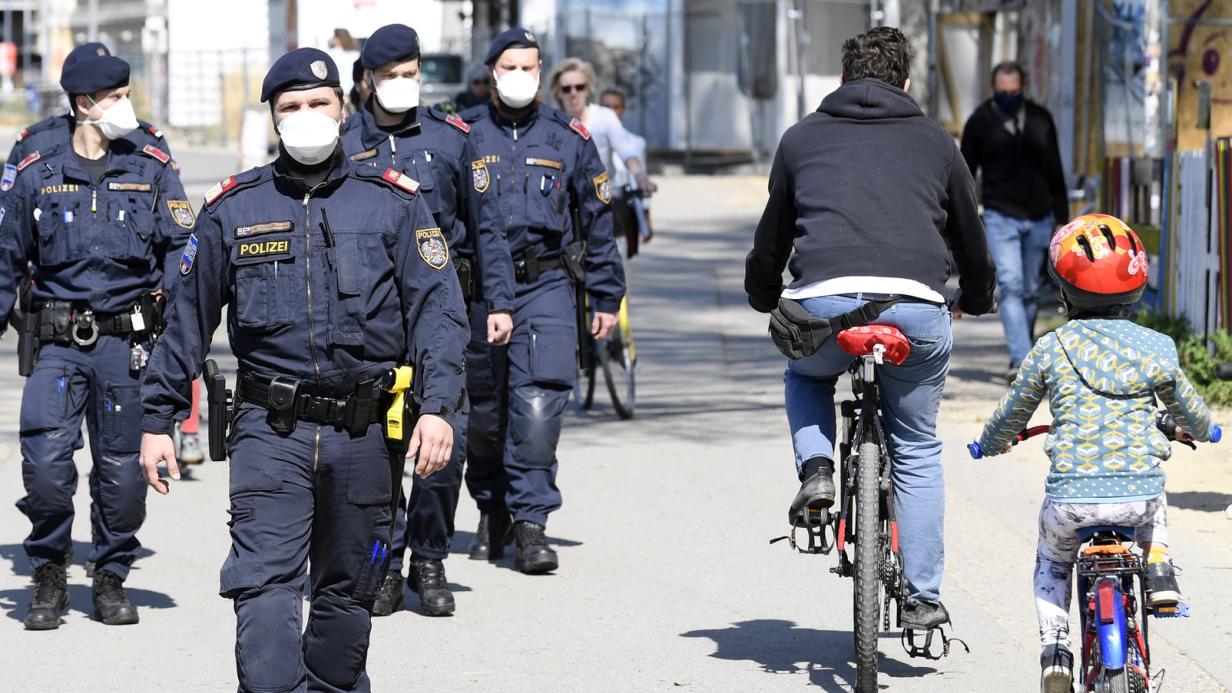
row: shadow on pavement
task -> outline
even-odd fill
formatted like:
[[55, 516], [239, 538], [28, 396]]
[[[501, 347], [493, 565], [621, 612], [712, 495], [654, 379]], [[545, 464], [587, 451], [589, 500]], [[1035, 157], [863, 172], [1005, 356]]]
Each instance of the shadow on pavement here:
[[1216, 492], [1205, 492], [1196, 491], [1192, 492], [1167, 492], [1167, 499], [1168, 507], [1215, 512], [1223, 512], [1232, 502], [1232, 494]]
[[[847, 691], [855, 676], [852, 632], [846, 631], [822, 630], [798, 627], [792, 621], [770, 619], [736, 622], [729, 628], [683, 632], [682, 637], [713, 639], [717, 649], [710, 657], [735, 661], [753, 661], [769, 674], [808, 674], [810, 683], [829, 691]], [[891, 659], [883, 653], [880, 664], [882, 677], [903, 678], [916, 677], [936, 672], [932, 667], [918, 667]]]

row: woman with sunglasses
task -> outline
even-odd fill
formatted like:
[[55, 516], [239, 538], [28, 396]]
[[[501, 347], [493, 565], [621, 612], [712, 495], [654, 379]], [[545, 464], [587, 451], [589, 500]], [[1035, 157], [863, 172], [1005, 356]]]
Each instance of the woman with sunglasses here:
[[636, 141], [625, 129], [616, 113], [605, 106], [589, 102], [597, 82], [593, 65], [578, 58], [567, 58], [554, 68], [550, 74], [549, 83], [553, 95], [564, 112], [581, 121], [594, 140], [602, 160], [609, 173], [613, 170], [613, 156], [619, 156], [641, 190], [652, 193], [658, 189], [647, 175], [640, 159]]

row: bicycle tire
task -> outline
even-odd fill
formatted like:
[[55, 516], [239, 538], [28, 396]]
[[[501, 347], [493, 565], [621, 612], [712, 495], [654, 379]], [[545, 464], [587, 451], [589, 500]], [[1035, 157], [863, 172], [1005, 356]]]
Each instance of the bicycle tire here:
[[871, 693], [878, 690], [878, 642], [880, 630], [880, 590], [882, 583], [879, 568], [881, 534], [879, 485], [880, 449], [876, 443], [863, 442], [859, 445], [856, 499], [856, 515], [854, 585], [855, 595], [854, 606], [856, 669], [856, 692]]
[[1107, 693], [1131, 693], [1128, 667], [1115, 670], [1109, 670], [1105, 669], [1103, 675], [1105, 681]]
[[[612, 332], [607, 341], [601, 344], [599, 351], [601, 364], [607, 389], [614, 408], [621, 419], [628, 420], [634, 416], [636, 390], [635, 389], [634, 363], [632, 359], [631, 350], [621, 331], [617, 329]], [[619, 357], [615, 358], [616, 353]]]
[[585, 369], [579, 368], [577, 378], [574, 387], [574, 400], [575, 404], [579, 409], [586, 410], [590, 410], [593, 406], [596, 381], [596, 369], [592, 363], [591, 367]]

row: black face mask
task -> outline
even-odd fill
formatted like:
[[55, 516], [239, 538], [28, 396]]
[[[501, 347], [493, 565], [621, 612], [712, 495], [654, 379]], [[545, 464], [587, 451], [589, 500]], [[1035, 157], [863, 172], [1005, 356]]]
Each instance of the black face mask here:
[[993, 99], [996, 104], [1001, 110], [1010, 115], [1015, 115], [1022, 105], [1023, 99], [1021, 92], [1007, 92], [999, 91], [994, 93]]

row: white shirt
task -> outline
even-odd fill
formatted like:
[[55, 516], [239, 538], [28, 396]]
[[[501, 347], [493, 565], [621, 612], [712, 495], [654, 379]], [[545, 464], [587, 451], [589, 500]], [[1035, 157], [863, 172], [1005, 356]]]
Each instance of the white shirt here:
[[921, 282], [904, 278], [892, 277], [858, 276], [846, 276], [815, 282], [803, 286], [789, 288], [783, 292], [782, 297], [793, 300], [801, 300], [814, 297], [863, 293], [904, 295], [940, 304], [946, 304], [944, 297]]
[[588, 104], [584, 125], [590, 133], [606, 169], [610, 174], [614, 171], [613, 156], [618, 156], [622, 161], [638, 155], [637, 145], [632, 136], [624, 127], [613, 110], [598, 104]]

